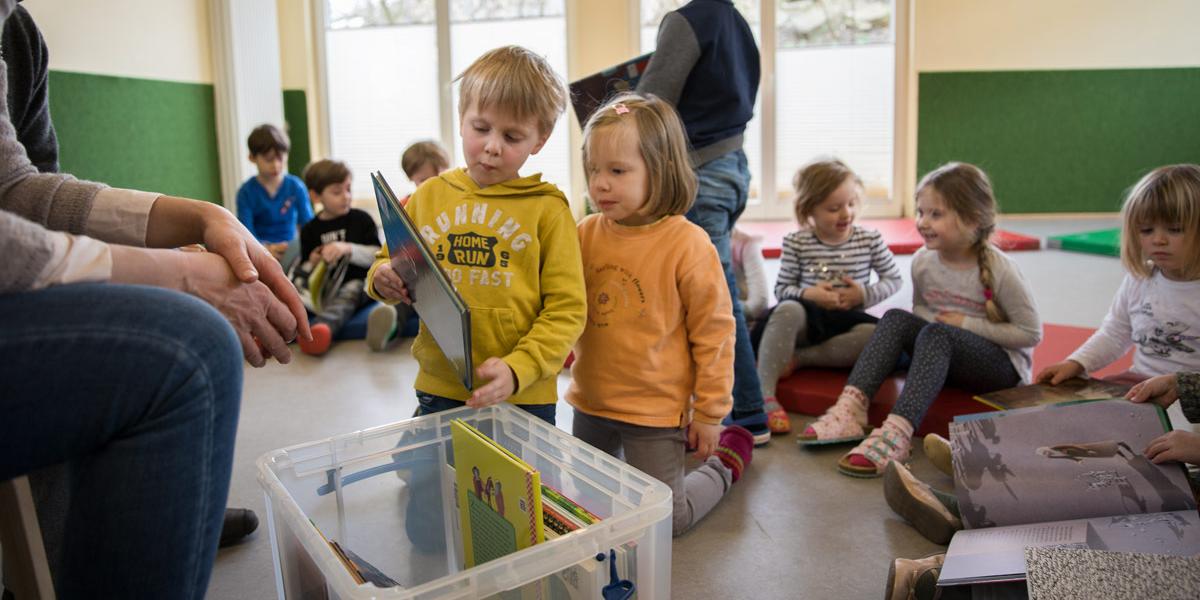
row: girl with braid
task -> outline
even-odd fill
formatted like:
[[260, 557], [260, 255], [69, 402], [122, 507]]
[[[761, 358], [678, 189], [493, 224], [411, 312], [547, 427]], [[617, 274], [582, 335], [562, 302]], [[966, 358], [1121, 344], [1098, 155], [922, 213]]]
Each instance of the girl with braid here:
[[836, 404], [802, 433], [802, 442], [862, 440], [867, 420], [867, 407], [885, 378], [896, 368], [904, 352], [912, 357], [905, 384], [891, 415], [837, 463], [840, 473], [861, 477], [879, 477], [891, 461], [905, 461], [910, 455], [912, 435], [945, 383], [977, 394], [1029, 383], [1033, 349], [1041, 340], [1042, 328], [1029, 286], [1014, 261], [988, 243], [995, 226], [996, 203], [987, 174], [971, 164], [949, 163], [924, 176], [916, 193], [917, 227], [926, 244], [912, 259], [912, 277], [914, 289], [914, 311], [890, 310], [883, 316], [857, 362]]

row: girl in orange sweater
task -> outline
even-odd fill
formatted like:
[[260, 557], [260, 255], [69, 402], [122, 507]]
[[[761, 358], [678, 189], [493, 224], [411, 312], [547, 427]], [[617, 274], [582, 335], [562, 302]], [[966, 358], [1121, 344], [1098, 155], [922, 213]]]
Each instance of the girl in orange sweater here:
[[[584, 159], [590, 199], [598, 213], [586, 217], [579, 226], [588, 302], [588, 320], [577, 345], [567, 399], [575, 409], [572, 433], [580, 439], [625, 461], [671, 486], [674, 498], [673, 533], [679, 535], [709, 512], [739, 478], [751, 459], [753, 435], [742, 427], [719, 424], [732, 408], [734, 329], [730, 298], [719, 259], [705, 231], [683, 217], [693, 202], [697, 183], [688, 161], [682, 125], [672, 106], [657, 97], [623, 94], [595, 112], [584, 129]], [[705, 463], [685, 476], [684, 463], [687, 446]]]

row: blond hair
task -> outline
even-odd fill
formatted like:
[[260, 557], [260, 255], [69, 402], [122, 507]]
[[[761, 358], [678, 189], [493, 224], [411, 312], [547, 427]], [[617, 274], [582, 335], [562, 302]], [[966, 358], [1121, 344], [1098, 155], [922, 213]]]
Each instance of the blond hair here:
[[991, 247], [990, 238], [995, 229], [995, 221], [997, 205], [990, 180], [982, 170], [972, 164], [953, 162], [941, 166], [924, 176], [917, 187], [917, 195], [928, 188], [937, 191], [948, 209], [964, 223], [975, 224], [975, 238], [972, 248], [977, 257], [980, 282], [985, 291], [985, 308], [988, 320], [992, 322], [1005, 322], [1007, 318], [1003, 310], [994, 299], [994, 276], [991, 266], [994, 251]]
[[[675, 109], [667, 102], [651, 94], [624, 93], [617, 96], [592, 114], [584, 128], [583, 159], [586, 166], [590, 159], [589, 144], [596, 132], [621, 127], [636, 136], [640, 152], [648, 172], [648, 196], [643, 211], [652, 218], [670, 215], [683, 215], [690, 209], [697, 191], [697, 179], [690, 165], [683, 125]], [[585, 168], [585, 176], [590, 184], [590, 169]]]
[[793, 177], [794, 201], [794, 212], [798, 222], [802, 227], [808, 225], [808, 220], [813, 214], [818, 206], [844, 183], [847, 179], [852, 178], [858, 185], [862, 185], [861, 179], [841, 160], [832, 159], [813, 162], [799, 169]]
[[1185, 238], [1185, 256], [1193, 257], [1191, 261], [1183, 266], [1183, 277], [1189, 280], [1200, 279], [1200, 166], [1193, 164], [1179, 164], [1156, 168], [1139, 180], [1132, 188], [1122, 207], [1121, 258], [1126, 269], [1136, 277], [1147, 278], [1152, 275], [1154, 267], [1142, 253], [1140, 235], [1140, 228], [1159, 224], [1182, 227]]
[[431, 140], [424, 140], [412, 144], [405, 149], [401, 157], [401, 166], [406, 176], [410, 177], [428, 163], [433, 165], [435, 170], [440, 173], [449, 167], [449, 158], [447, 153], [438, 142]]
[[567, 97], [566, 87], [544, 58], [527, 49], [517, 46], [503, 46], [483, 54], [455, 79], [461, 82], [459, 112], [460, 120], [473, 105], [479, 112], [494, 105], [517, 120], [536, 119], [540, 133], [547, 137], [565, 108]]

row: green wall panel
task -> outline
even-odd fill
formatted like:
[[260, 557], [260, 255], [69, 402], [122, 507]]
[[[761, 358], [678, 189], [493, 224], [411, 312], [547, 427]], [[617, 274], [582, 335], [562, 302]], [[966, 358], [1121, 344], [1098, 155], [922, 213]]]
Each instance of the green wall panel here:
[[283, 90], [284, 116], [286, 122], [291, 143], [291, 151], [289, 155], [288, 166], [289, 172], [298, 176], [302, 174], [304, 167], [311, 161], [306, 94], [304, 90]]
[[1118, 210], [1126, 190], [1145, 172], [1158, 165], [1200, 161], [1200, 68], [1164, 69], [1082, 70], [923, 73], [919, 74], [918, 177], [946, 161], [957, 160], [977, 164], [990, 174], [1003, 213], [1067, 212], [1105, 212]]
[[138, 189], [219, 202], [221, 197], [220, 176], [216, 134], [213, 85], [186, 83], [50, 71], [51, 114], [58, 135], [62, 170], [81, 178], [99, 181], [118, 187]]

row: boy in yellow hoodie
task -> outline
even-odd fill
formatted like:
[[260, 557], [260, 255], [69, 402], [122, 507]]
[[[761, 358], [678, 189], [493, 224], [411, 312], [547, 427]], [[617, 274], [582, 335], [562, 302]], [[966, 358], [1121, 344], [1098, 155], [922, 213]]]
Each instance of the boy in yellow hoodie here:
[[[584, 326], [587, 308], [578, 237], [566, 197], [554, 184], [541, 181], [540, 173], [521, 178], [517, 171], [543, 147], [566, 104], [566, 89], [544, 59], [521, 47], [507, 46], [485, 53], [461, 74], [460, 129], [466, 166], [426, 180], [412, 195], [405, 209], [472, 312], [472, 351], [479, 388], [467, 390], [423, 323], [412, 348], [420, 367], [415, 386], [422, 415], [463, 406], [483, 407], [507, 400], [553, 424], [557, 397], [555, 377]], [[408, 292], [386, 256], [386, 249], [370, 269], [366, 285], [370, 296], [387, 303], [409, 302]]]

